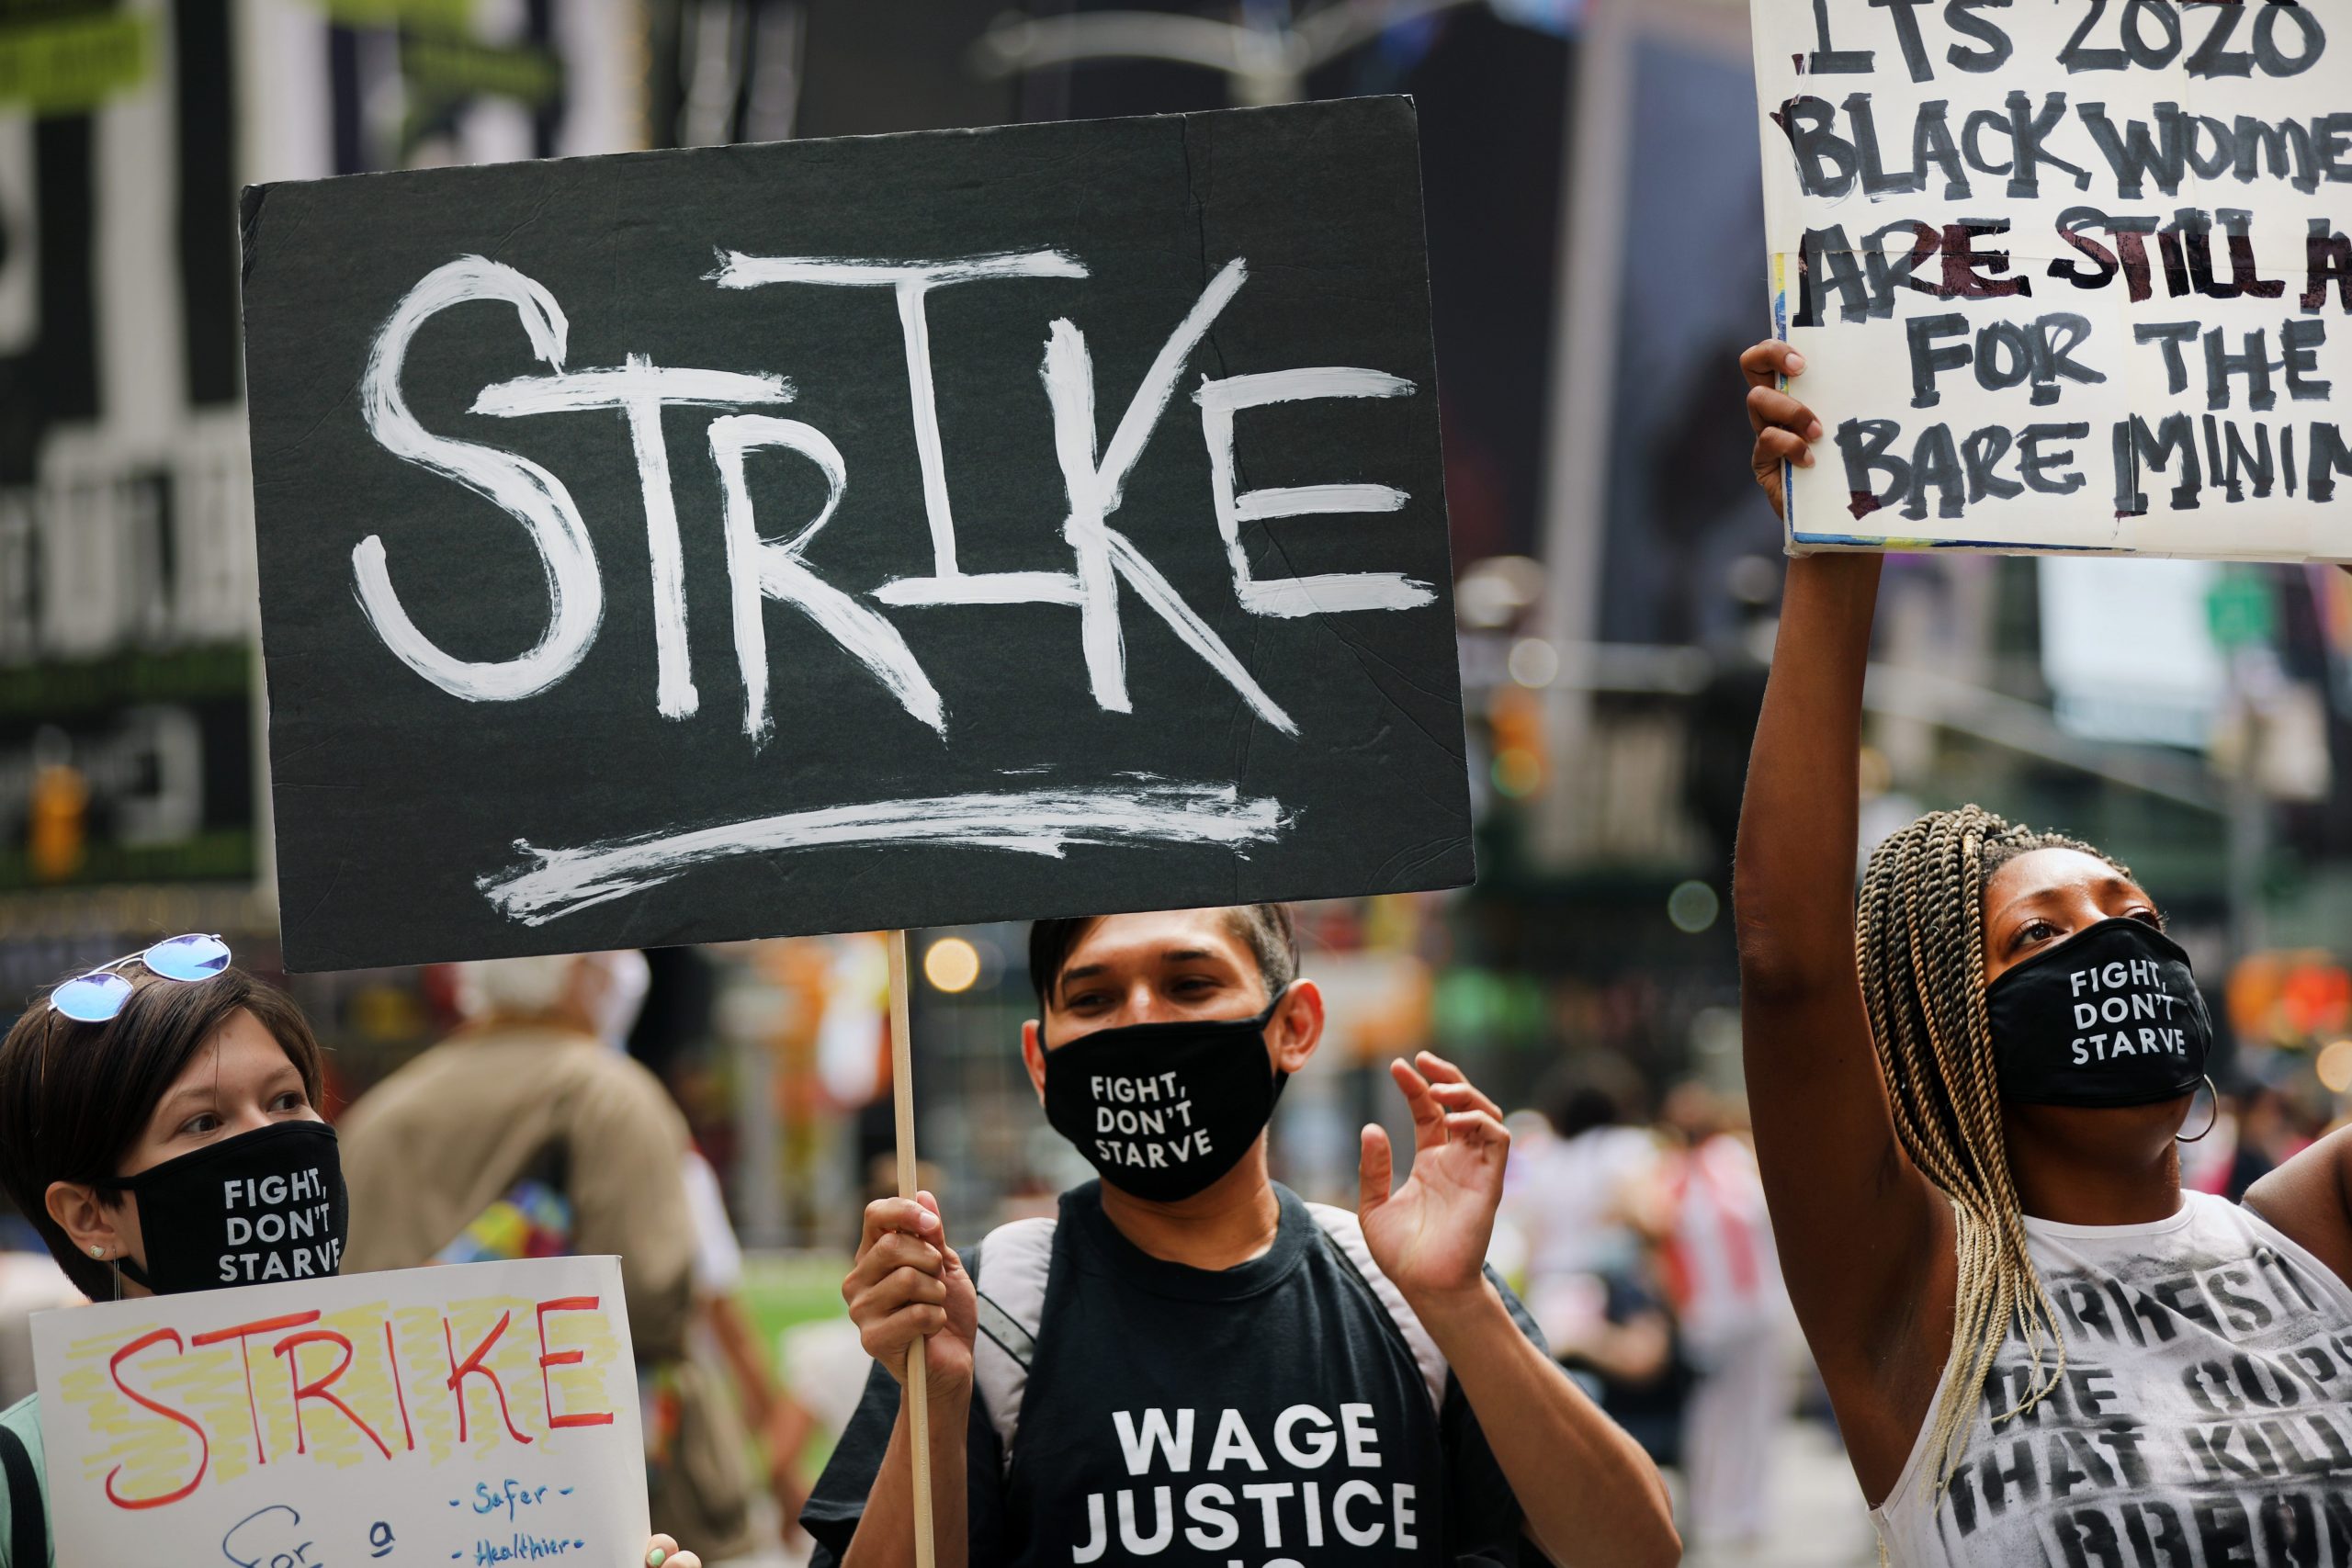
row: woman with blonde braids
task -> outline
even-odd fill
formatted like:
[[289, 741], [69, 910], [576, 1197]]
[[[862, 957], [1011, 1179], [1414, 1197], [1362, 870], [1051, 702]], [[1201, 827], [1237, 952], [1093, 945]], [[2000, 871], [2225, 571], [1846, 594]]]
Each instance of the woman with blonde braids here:
[[[1882, 559], [1860, 553], [1793, 559], [1740, 824], [1735, 882], [1747, 1070], [1758, 1148], [1784, 1272], [1889, 1560], [1900, 1565], [2048, 1563], [2071, 1568], [2281, 1568], [2352, 1562], [2352, 1134], [2327, 1138], [2255, 1185], [2243, 1206], [2181, 1189], [2177, 1141], [2204, 1073], [2212, 1024], [2154, 901], [2122, 865], [2077, 840], [2021, 829], [1975, 807], [1928, 814], [1879, 846], [1854, 897], [1860, 697]], [[1745, 354], [1757, 478], [1779, 510], [1783, 462], [1809, 466], [1823, 426], [1782, 385], [1804, 368], [1788, 344], [1768, 341]]]

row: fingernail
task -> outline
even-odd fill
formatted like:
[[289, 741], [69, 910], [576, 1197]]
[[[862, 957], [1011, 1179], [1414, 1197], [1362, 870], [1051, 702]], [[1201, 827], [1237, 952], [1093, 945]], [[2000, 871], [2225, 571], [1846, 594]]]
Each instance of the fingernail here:
[[662, 1564], [666, 1561], [667, 1554], [662, 1549], [655, 1548], [648, 1551], [645, 1561], [648, 1568], [662, 1568]]
[[920, 1211], [918, 1222], [919, 1229], [927, 1232], [936, 1230], [939, 1225], [938, 1217], [927, 1209]]
[[1821, 439], [1825, 430], [1819, 420], [1815, 419], [1809, 424], [1806, 434], [1806, 439], [1810, 441]]
[[1786, 371], [1792, 374], [1802, 372], [1805, 364], [1804, 356], [1800, 353], [1792, 352], [1788, 355], [1784, 363]]
[[1807, 467], [1815, 467], [1815, 459], [1810, 450], [1799, 453], [1794, 460], [1797, 466]]

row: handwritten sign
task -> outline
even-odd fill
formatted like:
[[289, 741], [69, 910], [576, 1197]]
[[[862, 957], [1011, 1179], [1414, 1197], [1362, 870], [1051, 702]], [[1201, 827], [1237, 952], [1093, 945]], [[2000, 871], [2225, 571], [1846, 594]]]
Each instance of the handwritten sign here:
[[441, 1568], [549, 1561], [616, 1568], [637, 1562], [648, 1532], [637, 1384], [617, 1258], [570, 1258], [419, 1269], [129, 1301], [39, 1314], [32, 1324], [57, 1560], [68, 1564], [207, 1563], [242, 1568]]
[[1813, 469], [1795, 469], [1788, 522], [1792, 548], [1953, 547], [2285, 559], [2352, 558], [2352, 24], [2341, 6], [2197, 0], [1752, 0], [1753, 31], [1776, 319], [1808, 362], [1799, 390], [1827, 430]]
[[244, 301], [280, 884], [289, 964], [312, 968], [1443, 886], [1473, 875], [1414, 117], [1405, 99], [439, 170], [257, 187], [246, 196]]

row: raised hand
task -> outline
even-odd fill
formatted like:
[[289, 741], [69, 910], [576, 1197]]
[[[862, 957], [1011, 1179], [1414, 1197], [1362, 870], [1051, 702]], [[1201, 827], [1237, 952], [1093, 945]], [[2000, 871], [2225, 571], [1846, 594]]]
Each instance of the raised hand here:
[[1368, 1247], [1380, 1269], [1411, 1301], [1478, 1292], [1482, 1287], [1482, 1267], [1502, 1191], [1510, 1138], [1498, 1106], [1450, 1063], [1424, 1050], [1412, 1065], [1393, 1061], [1389, 1069], [1413, 1112], [1415, 1146], [1412, 1166], [1402, 1186], [1392, 1191], [1393, 1161], [1387, 1134], [1375, 1125], [1362, 1131], [1359, 1213]]
[[1782, 463], [1809, 468], [1815, 464], [1810, 444], [1823, 436], [1822, 423], [1803, 402], [1779, 389], [1780, 377], [1796, 378], [1804, 369], [1804, 356], [1784, 342], [1768, 339], [1747, 349], [1739, 361], [1749, 388], [1747, 397], [1747, 412], [1756, 438], [1752, 457], [1754, 475], [1778, 515], [1785, 516]]
[[904, 1385], [909, 1346], [923, 1341], [929, 1401], [933, 1406], [969, 1399], [977, 1328], [977, 1299], [973, 1281], [945, 1238], [944, 1221], [933, 1195], [925, 1190], [913, 1199], [879, 1199], [866, 1207], [857, 1258], [841, 1290], [866, 1351]]

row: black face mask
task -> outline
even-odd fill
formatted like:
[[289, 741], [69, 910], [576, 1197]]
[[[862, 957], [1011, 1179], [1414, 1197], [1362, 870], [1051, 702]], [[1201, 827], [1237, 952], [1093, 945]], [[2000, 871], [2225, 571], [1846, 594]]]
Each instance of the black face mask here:
[[126, 1276], [159, 1295], [335, 1275], [347, 1233], [348, 1207], [335, 1133], [323, 1122], [300, 1120], [254, 1130], [164, 1162], [117, 1183], [137, 1196], [145, 1269], [126, 1258], [119, 1265]]
[[2140, 1105], [2173, 1099], [2194, 1090], [2205, 1073], [2213, 1028], [2185, 953], [2177, 944], [2143, 920], [2123, 918], [2103, 920], [2007, 971], [1985, 991], [1999, 1087], [2004, 1099], [2025, 1103], [2103, 1107]]
[[1188, 1021], [1136, 1024], [1100, 1031], [1046, 1053], [1045, 1105], [1049, 1123], [1084, 1155], [1108, 1184], [1146, 1201], [1174, 1202], [1202, 1192], [1236, 1166], [1266, 1126], [1284, 1080], [1272, 1066], [1263, 1032], [1281, 1002], [1279, 995], [1259, 1016], [1237, 1021]]

